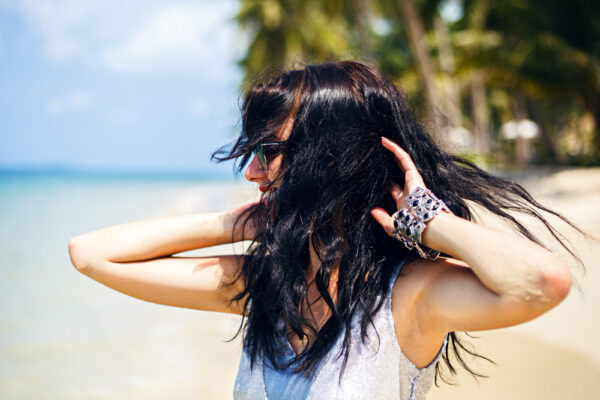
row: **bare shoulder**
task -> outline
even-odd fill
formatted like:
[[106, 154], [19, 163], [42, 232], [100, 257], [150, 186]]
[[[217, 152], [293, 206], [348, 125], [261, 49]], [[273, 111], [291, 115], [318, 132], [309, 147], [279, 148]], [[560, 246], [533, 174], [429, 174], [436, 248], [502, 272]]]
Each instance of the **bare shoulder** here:
[[422, 292], [423, 288], [442, 274], [450, 269], [457, 268], [464, 268], [469, 269], [467, 264], [459, 260], [442, 257], [434, 261], [433, 260], [419, 259], [404, 265], [397, 279], [394, 284], [392, 292], [393, 302], [403, 306], [402, 308], [406, 311], [418, 298]]
[[469, 268], [464, 262], [449, 258], [441, 258], [435, 261], [422, 259], [416, 260], [403, 266], [399, 276], [393, 285], [392, 294], [392, 311], [396, 336], [402, 351], [413, 364], [418, 368], [426, 367], [437, 354], [443, 343], [444, 337], [447, 332], [437, 329], [435, 322], [431, 320], [431, 316], [420, 300], [424, 288], [447, 270], [454, 268]]

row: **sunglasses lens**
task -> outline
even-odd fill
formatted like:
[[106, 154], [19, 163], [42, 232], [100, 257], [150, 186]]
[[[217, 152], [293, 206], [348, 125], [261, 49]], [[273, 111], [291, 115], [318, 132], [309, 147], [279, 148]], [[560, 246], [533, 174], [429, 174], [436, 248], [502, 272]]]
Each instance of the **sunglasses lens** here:
[[254, 153], [258, 158], [265, 171], [268, 169], [268, 166], [266, 158], [264, 153], [262, 144], [260, 144], [255, 147], [254, 152]]

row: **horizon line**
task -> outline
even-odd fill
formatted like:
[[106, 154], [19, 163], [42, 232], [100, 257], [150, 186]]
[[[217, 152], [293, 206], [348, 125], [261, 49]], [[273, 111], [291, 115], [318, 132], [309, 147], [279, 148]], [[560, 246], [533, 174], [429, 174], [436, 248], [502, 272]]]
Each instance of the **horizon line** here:
[[50, 175], [68, 177], [129, 178], [184, 178], [195, 179], [199, 178], [208, 179], [223, 179], [236, 180], [233, 170], [229, 173], [219, 171], [203, 169], [196, 170], [182, 169], [142, 169], [104, 168], [61, 166], [13, 166], [0, 164], [0, 176], [14, 175], [19, 176], [35, 176]]

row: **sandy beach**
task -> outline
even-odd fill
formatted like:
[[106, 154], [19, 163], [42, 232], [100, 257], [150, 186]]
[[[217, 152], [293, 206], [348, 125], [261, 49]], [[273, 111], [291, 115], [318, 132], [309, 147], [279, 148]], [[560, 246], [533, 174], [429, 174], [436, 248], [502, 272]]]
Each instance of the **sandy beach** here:
[[[195, 182], [67, 184], [60, 181], [4, 189], [0, 194], [0, 243], [2, 268], [0, 272], [0, 298], [4, 311], [0, 324], [0, 399], [38, 398], [61, 399], [231, 399], [241, 350], [240, 337], [229, 343], [240, 323], [240, 317], [169, 307], [140, 301], [103, 286], [77, 272], [69, 263], [66, 241], [72, 236], [101, 227], [154, 216], [223, 210], [257, 196], [256, 188], [246, 182]], [[600, 243], [587, 240], [561, 224], [557, 224], [583, 259], [587, 272], [584, 276], [580, 267], [573, 265], [574, 275], [584, 295], [574, 287], [565, 301], [552, 311], [524, 324], [504, 329], [472, 333], [479, 339], [462, 336], [479, 353], [496, 361], [495, 367], [484, 360], [468, 360], [473, 369], [491, 377], [475, 380], [459, 366], [454, 387], [446, 384], [431, 389], [428, 399], [600, 399], [600, 348], [596, 345], [600, 332]], [[592, 235], [600, 236], [600, 168], [560, 170], [531, 170], [515, 177], [542, 203], [562, 213]], [[184, 255], [232, 254], [243, 251], [243, 243], [196, 250]], [[30, 253], [30, 243], [39, 243], [34, 253]], [[483, 223], [495, 222], [483, 214]]]

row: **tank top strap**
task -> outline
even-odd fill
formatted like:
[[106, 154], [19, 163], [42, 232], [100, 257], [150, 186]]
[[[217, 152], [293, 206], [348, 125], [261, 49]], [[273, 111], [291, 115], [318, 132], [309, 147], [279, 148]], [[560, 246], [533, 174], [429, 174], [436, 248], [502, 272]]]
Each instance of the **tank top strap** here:
[[[426, 391], [429, 387], [430, 383], [428, 383], [435, 373], [435, 366], [440, 359], [447, 345], [448, 339], [448, 334], [445, 335], [442, 345], [434, 359], [426, 366], [421, 368], [417, 368], [412, 361], [407, 358], [397, 341], [394, 325], [395, 325], [392, 309], [392, 290], [395, 283], [399, 276], [403, 266], [414, 259], [410, 258], [406, 258], [395, 266], [390, 277], [387, 296], [385, 304], [385, 317], [387, 330], [385, 331], [389, 335], [392, 346], [398, 352], [401, 366], [401, 369], [409, 375], [412, 383], [412, 387], [411, 391], [420, 390]], [[420, 399], [425, 397], [416, 397]]]

